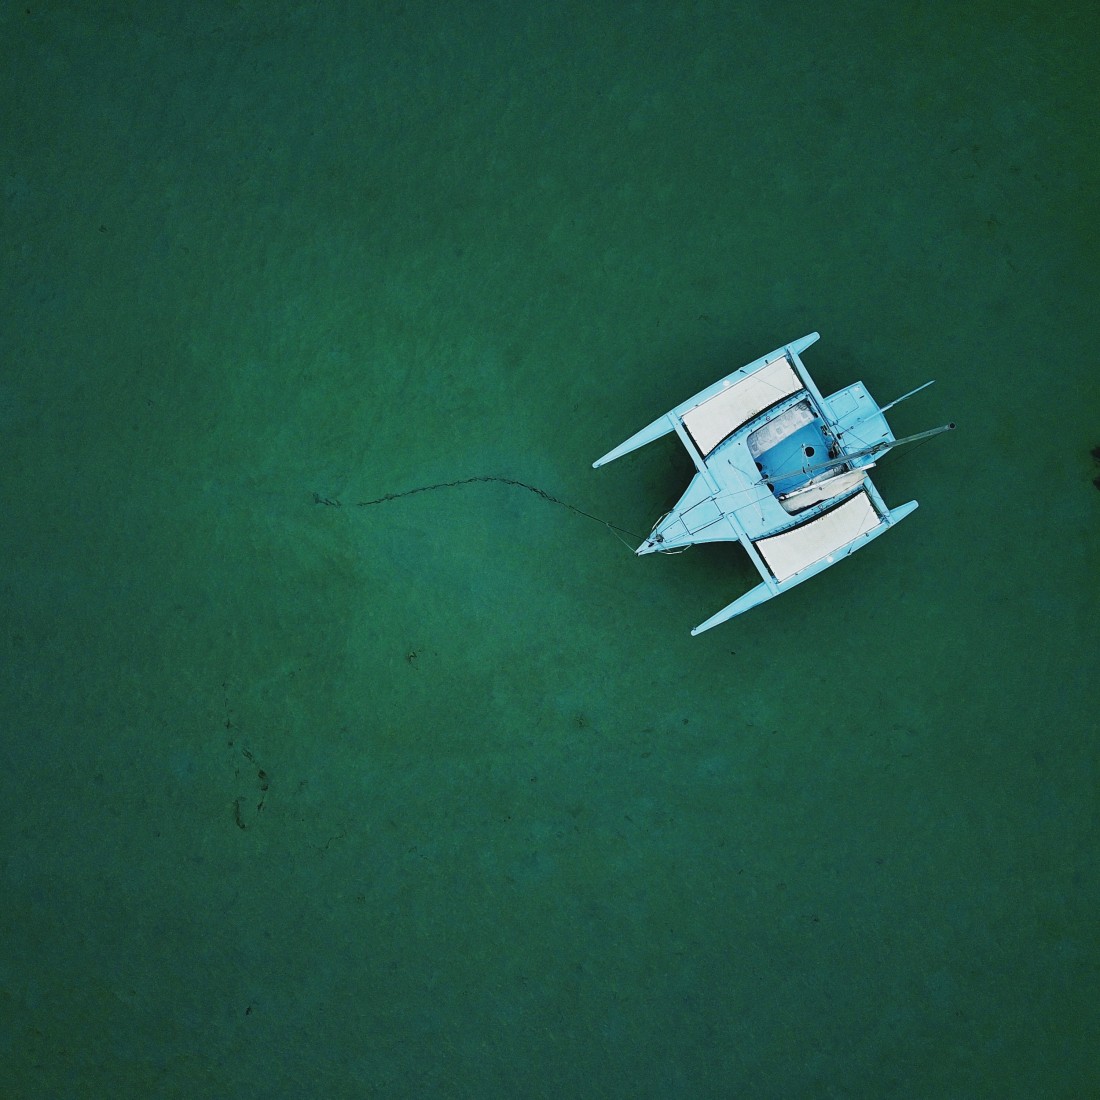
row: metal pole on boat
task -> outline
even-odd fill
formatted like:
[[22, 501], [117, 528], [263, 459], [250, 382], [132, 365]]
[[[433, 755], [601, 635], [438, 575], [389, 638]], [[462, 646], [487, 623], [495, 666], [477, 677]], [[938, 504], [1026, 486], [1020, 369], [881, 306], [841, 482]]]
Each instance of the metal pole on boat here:
[[[830, 468], [841, 466], [851, 461], [870, 456], [878, 456], [898, 446], [924, 439], [955, 429], [956, 424], [952, 422], [919, 433], [893, 440], [883, 441], [860, 450], [841, 455], [834, 459], [807, 467], [803, 467], [800, 471], [790, 471], [791, 474], [798, 472], [811, 476]], [[777, 477], [787, 476], [780, 473]]]
[[957, 427], [954, 421], [949, 423], [924, 431], [892, 441], [889, 445], [890, 448], [928, 438], [953, 430]]
[[871, 455], [880, 455], [896, 447], [913, 442], [929, 438], [954, 429], [957, 425], [953, 422], [908, 436], [878, 443], [864, 449], [849, 453], [832, 463], [822, 464], [826, 466], [838, 463], [842, 460], [852, 460]]
[[898, 404], [933, 384], [935, 380], [931, 380], [927, 382], [896, 399], [880, 409], [880, 413], [884, 414], [889, 410]]

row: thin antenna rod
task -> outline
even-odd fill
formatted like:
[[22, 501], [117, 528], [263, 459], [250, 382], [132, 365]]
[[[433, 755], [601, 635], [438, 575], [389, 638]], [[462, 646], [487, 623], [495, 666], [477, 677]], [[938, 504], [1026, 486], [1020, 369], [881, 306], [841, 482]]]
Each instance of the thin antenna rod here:
[[903, 401], [933, 384], [935, 380], [931, 380], [927, 382], [896, 399], [880, 409], [883, 414]]

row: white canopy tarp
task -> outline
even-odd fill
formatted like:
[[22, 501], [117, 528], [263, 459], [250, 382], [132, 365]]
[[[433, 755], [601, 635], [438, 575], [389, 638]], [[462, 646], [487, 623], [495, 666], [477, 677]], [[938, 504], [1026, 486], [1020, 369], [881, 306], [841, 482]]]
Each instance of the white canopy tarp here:
[[766, 364], [758, 370], [731, 385], [682, 414], [681, 421], [705, 458], [727, 437], [771, 405], [802, 389], [803, 385], [787, 358], [784, 356]]
[[868, 494], [863, 491], [836, 507], [790, 530], [758, 540], [753, 544], [777, 580], [782, 582], [801, 570], [834, 553], [854, 539], [875, 529], [882, 521]]

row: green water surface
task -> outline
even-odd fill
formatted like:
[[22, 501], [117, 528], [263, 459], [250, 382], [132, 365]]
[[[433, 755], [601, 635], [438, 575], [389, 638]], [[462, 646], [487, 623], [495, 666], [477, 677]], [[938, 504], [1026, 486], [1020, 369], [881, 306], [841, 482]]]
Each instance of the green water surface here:
[[[1098, 9], [1087, 4], [721, 2], [28, 2], [0, 13], [0, 445], [0, 1098], [875, 1098], [1100, 1097], [1100, 781], [1096, 681], [1100, 615], [1100, 389]], [[796, 591], [694, 640], [688, 630], [757, 582], [735, 546], [636, 560], [610, 529], [514, 485], [481, 481], [359, 508], [359, 502], [429, 484], [486, 476], [517, 479], [642, 537], [685, 488], [691, 464], [672, 438], [595, 472], [590, 462], [670, 407], [741, 364], [816, 328], [823, 338], [804, 358], [825, 393], [859, 379], [883, 402], [935, 377], [937, 384], [890, 414], [899, 435], [954, 419], [959, 431], [885, 460], [875, 479], [888, 504], [922, 503], [899, 529]]]

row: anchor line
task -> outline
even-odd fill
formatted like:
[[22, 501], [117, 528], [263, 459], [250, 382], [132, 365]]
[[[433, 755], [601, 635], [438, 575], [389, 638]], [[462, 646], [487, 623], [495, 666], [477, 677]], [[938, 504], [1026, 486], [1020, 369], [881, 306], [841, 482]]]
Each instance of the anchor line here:
[[[498, 483], [518, 487], [528, 491], [548, 502], [565, 508], [577, 514], [602, 524], [612, 531], [628, 535], [636, 540], [641, 542], [641, 536], [565, 501], [540, 488], [517, 479], [492, 475], [479, 475], [442, 483], [431, 484], [393, 493], [389, 493], [374, 499], [356, 502], [356, 507], [371, 507], [390, 501], [426, 492], [476, 483]], [[322, 497], [315, 493], [314, 497], [315, 503], [338, 505], [337, 501]]]

